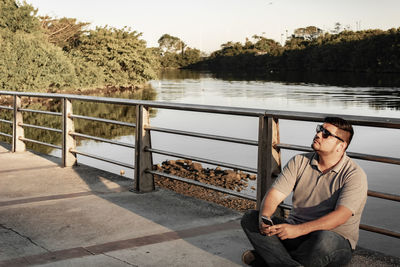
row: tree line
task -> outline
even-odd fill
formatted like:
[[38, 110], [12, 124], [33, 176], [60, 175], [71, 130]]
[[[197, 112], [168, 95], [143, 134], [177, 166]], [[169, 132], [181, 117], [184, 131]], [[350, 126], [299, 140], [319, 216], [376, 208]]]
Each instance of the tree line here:
[[322, 71], [353, 72], [400, 73], [400, 28], [386, 30], [371, 30], [355, 31], [345, 30], [333, 33], [323, 33], [317, 27], [298, 28], [293, 36], [287, 40], [284, 46], [270, 39], [259, 36], [253, 36], [254, 42], [247, 39], [245, 43], [235, 42], [229, 42], [221, 45], [221, 49], [214, 52], [208, 57], [187, 67], [194, 69], [204, 69], [219, 72], [229, 71], [254, 72], [297, 71]]

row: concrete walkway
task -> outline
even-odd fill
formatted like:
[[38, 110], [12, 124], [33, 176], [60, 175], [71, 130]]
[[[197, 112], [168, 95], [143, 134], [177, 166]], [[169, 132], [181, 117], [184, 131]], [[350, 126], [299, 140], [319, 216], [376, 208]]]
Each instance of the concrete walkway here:
[[[49, 156], [40, 156], [29, 152], [19, 153], [11, 153], [0, 144], [0, 266], [190, 266], [241, 266], [241, 252], [252, 247], [239, 227], [241, 213], [204, 201], [180, 195], [170, 191], [160, 189], [152, 193], [140, 194], [131, 192], [132, 181], [116, 175], [85, 166], [70, 168], [61, 168], [59, 164], [60, 160]], [[400, 266], [399, 259], [359, 249], [353, 258], [351, 266]]]

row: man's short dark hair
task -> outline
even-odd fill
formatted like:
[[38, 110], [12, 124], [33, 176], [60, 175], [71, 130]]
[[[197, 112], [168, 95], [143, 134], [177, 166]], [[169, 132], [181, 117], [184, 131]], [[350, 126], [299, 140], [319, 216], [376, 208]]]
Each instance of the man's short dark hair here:
[[350, 133], [350, 134], [347, 146], [349, 145], [353, 137], [354, 133], [354, 131], [352, 125], [347, 121], [339, 117], [326, 117], [324, 120], [325, 123], [328, 123], [333, 125], [340, 129]]

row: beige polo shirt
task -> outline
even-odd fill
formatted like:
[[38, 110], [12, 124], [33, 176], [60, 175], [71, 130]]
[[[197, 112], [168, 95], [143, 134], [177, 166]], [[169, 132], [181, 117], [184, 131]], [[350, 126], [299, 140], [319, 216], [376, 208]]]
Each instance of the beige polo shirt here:
[[331, 170], [324, 174], [318, 169], [318, 154], [313, 152], [297, 155], [290, 160], [274, 183], [273, 187], [287, 196], [293, 191], [293, 196], [292, 200], [293, 208], [287, 222], [294, 224], [298, 224], [310, 221], [315, 220], [335, 210], [338, 205], [344, 206], [351, 210], [353, 214], [345, 223], [331, 230], [341, 235], [349, 241], [354, 250], [359, 236], [359, 226], [362, 212], [366, 202], [367, 194], [367, 178], [365, 172], [345, 154], [336, 166]]

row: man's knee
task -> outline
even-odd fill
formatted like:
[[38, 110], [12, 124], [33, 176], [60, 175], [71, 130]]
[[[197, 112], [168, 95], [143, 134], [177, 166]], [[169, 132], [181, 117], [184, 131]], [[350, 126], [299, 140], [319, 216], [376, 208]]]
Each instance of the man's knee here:
[[351, 249], [347, 240], [340, 235], [334, 232], [325, 230], [326, 231], [320, 230], [322, 231], [318, 231], [310, 233], [310, 237], [313, 241], [322, 251], [326, 251], [328, 252], [338, 248], [347, 248], [347, 247]]
[[242, 229], [243, 228], [248, 228], [246, 229], [253, 228], [254, 228], [254, 225], [257, 225], [258, 227], [258, 216], [259, 212], [256, 210], [248, 210], [243, 216], [241, 220]]
[[309, 255], [301, 259], [297, 259], [304, 265], [309, 266], [324, 266], [330, 263], [336, 266], [340, 266], [346, 264], [351, 258], [351, 247], [349, 242], [344, 238], [340, 235], [334, 232], [330, 231], [317, 231], [309, 234], [309, 237], [306, 242], [307, 251], [309, 251]]
[[315, 245], [314, 253], [321, 257], [322, 256], [328, 258], [332, 262], [336, 261], [344, 263], [348, 262], [351, 258], [351, 247], [349, 241], [340, 235], [334, 232], [330, 231], [316, 231], [311, 234], [311, 240]]

